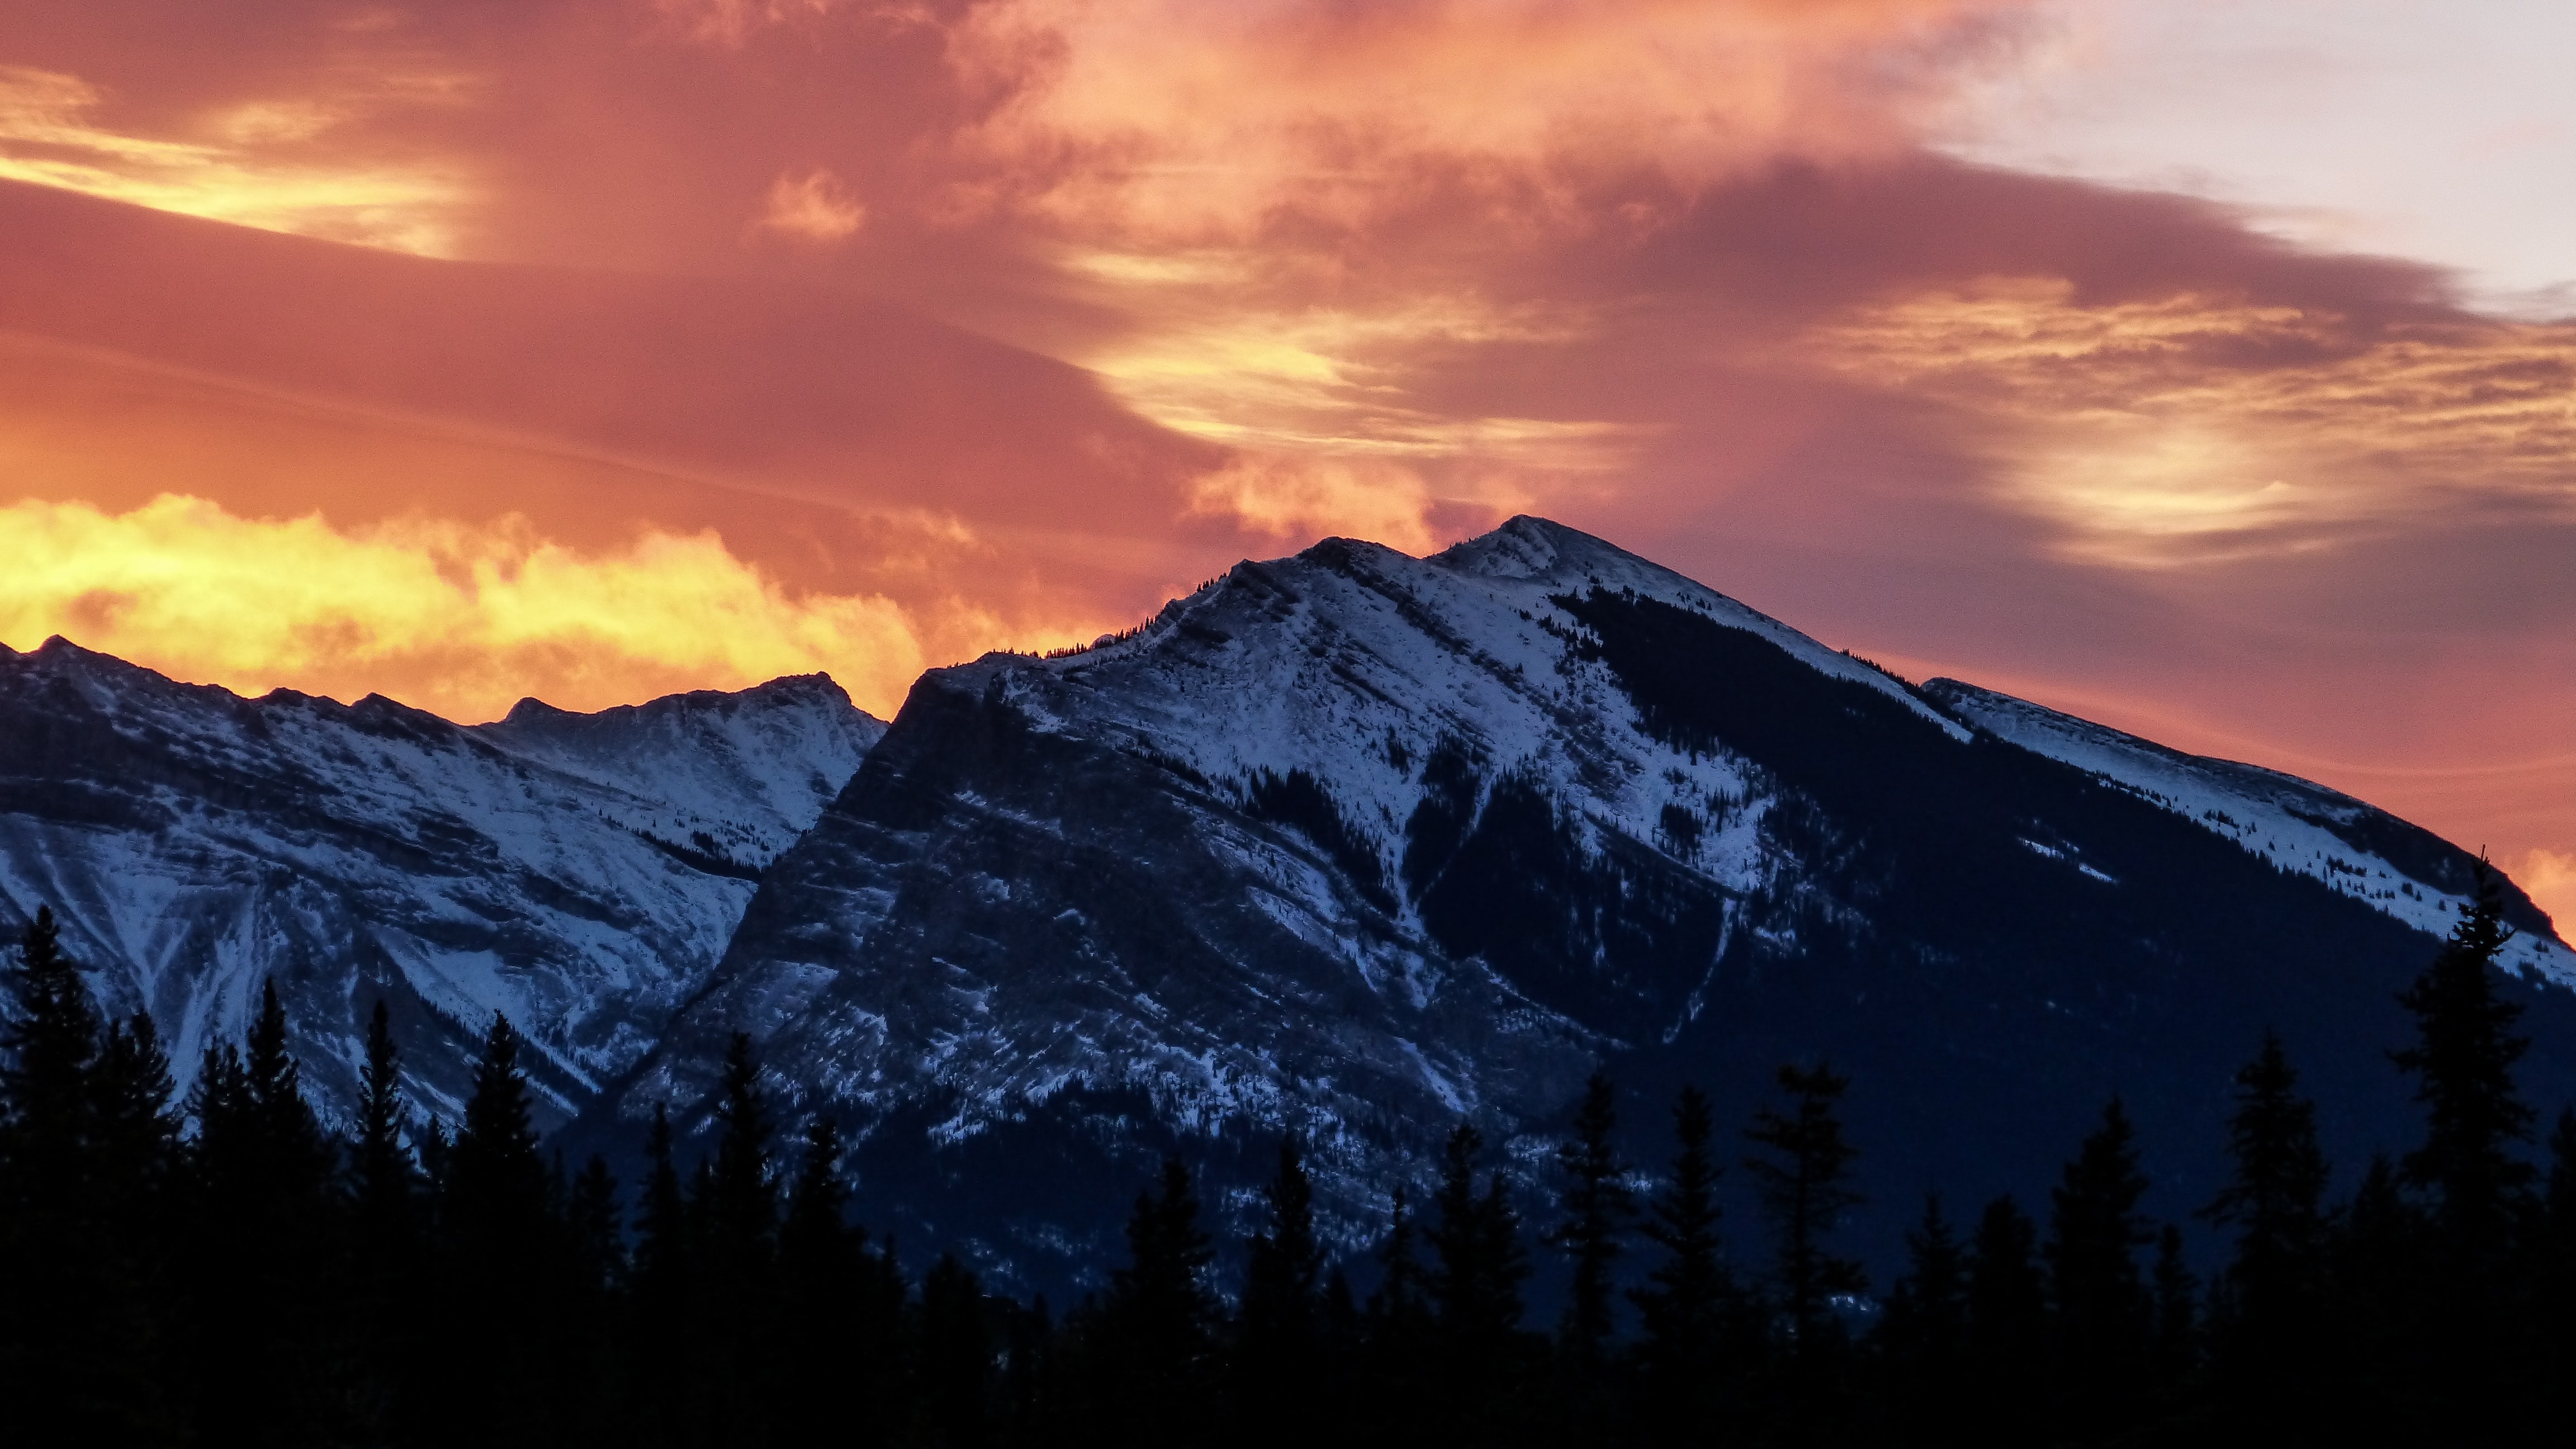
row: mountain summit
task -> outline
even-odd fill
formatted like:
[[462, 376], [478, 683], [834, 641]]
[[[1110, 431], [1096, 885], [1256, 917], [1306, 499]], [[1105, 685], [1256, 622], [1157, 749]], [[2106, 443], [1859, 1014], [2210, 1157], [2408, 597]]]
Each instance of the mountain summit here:
[[[1957, 1192], [2030, 1191], [2115, 1092], [2159, 1149], [2163, 1191], [2206, 1194], [2218, 1099], [2268, 1023], [2285, 1033], [2326, 1103], [2331, 1143], [2349, 1153], [2397, 1140], [2405, 1105], [2382, 1052], [2404, 1034], [2393, 995], [2428, 960], [2470, 880], [2465, 853], [2358, 802], [2287, 777], [2189, 757], [1953, 681], [1918, 688], [1677, 575], [1553, 522], [1525, 517], [1429, 559], [1335, 538], [1287, 560], [1241, 564], [1129, 635], [1051, 658], [1001, 654], [926, 675], [845, 791], [767, 871], [711, 981], [592, 1121], [594, 1128], [704, 1101], [732, 1032], [747, 1031], [802, 1105], [844, 1117], [872, 1197], [941, 1241], [969, 1238], [995, 1269], [1043, 1277], [1064, 1246], [1108, 1230], [1153, 1153], [1177, 1144], [1216, 1174], [1284, 1131], [1305, 1137], [1344, 1236], [1375, 1231], [1382, 1193], [1462, 1118], [1529, 1159], [1597, 1065], [1649, 1103], [1688, 1080], [1746, 1112], [1783, 1061], [1828, 1059], [1854, 1076], [1851, 1115], [1873, 1184], [1900, 1205], [1947, 1172]], [[2545, 919], [2517, 895], [2514, 967], [2549, 1045], [2531, 1067], [2544, 1093], [2575, 1086], [2576, 970]]]

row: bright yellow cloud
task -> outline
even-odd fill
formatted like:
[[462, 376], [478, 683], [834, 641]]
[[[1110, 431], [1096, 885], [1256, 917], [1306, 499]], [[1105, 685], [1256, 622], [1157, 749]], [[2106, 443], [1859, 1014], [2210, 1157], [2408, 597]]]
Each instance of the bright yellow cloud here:
[[2576, 854], [2534, 848], [2528, 853], [2520, 870], [2514, 873], [2514, 879], [2551, 918], [2562, 938], [2576, 937]]
[[187, 678], [254, 694], [279, 685], [346, 698], [374, 691], [458, 720], [493, 719], [527, 693], [568, 708], [596, 708], [681, 689], [742, 687], [784, 674], [828, 671], [865, 707], [888, 713], [924, 666], [923, 651], [905, 611], [880, 596], [794, 595], [729, 554], [714, 534], [646, 533], [622, 550], [582, 553], [539, 538], [515, 522], [482, 528], [417, 518], [342, 532], [317, 515], [285, 520], [241, 519], [204, 500], [166, 494], [133, 511], [113, 515], [81, 503], [24, 502], [0, 511], [0, 638], [23, 650], [55, 635]]
[[[342, 108], [310, 98], [245, 103], [208, 119], [202, 140], [120, 133], [91, 119], [105, 97], [78, 76], [0, 65], [0, 177], [235, 224], [434, 256], [452, 255], [467, 190], [457, 177], [416, 166], [311, 159], [297, 148], [346, 119]], [[441, 89], [433, 84], [404, 87], [414, 100]]]

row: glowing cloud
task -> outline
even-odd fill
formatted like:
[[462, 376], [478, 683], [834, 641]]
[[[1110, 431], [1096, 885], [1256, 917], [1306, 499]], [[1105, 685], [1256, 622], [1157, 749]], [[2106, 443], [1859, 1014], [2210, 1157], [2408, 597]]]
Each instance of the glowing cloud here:
[[0, 179], [30, 182], [219, 221], [427, 255], [450, 255], [467, 192], [456, 177], [434, 171], [341, 159], [295, 159], [287, 153], [341, 123], [341, 108], [312, 99], [244, 103], [211, 117], [205, 140], [175, 139], [121, 133], [89, 119], [105, 97], [77, 76], [19, 67], [0, 67]]
[[1945, 398], [2006, 424], [1995, 441], [2005, 498], [2063, 524], [2071, 553], [2099, 562], [2147, 566], [2304, 549], [2396, 530], [2468, 506], [2550, 522], [2576, 521], [2576, 326], [2433, 319], [2367, 325], [2331, 312], [2191, 294], [2085, 305], [2062, 280], [2000, 279], [1866, 309], [1817, 338], [1827, 363], [1899, 391]]
[[2576, 853], [2564, 853], [2543, 849], [2533, 849], [2528, 853], [2520, 870], [2514, 873], [2514, 879], [2552, 919], [2562, 935], [2576, 930]]
[[849, 195], [845, 186], [828, 171], [817, 169], [799, 176], [781, 175], [768, 192], [764, 212], [755, 225], [760, 229], [812, 243], [829, 244], [842, 241], [858, 232], [866, 221], [866, 208]]
[[1213, 6], [1185, 0], [996, 0], [972, 9], [951, 34], [951, 58], [967, 81], [1007, 99], [965, 144], [1007, 174], [1003, 187], [1039, 210], [1080, 226], [1170, 238], [1240, 236], [1286, 212], [1347, 224], [1415, 201], [1424, 182], [1456, 178], [1498, 214], [1523, 221], [1574, 220], [1576, 195], [1603, 173], [1649, 170], [1689, 190], [1782, 154], [1825, 156], [1884, 153], [1910, 135], [1913, 112], [1949, 93], [1931, 75], [1982, 49], [1997, 17], [2024, 7], [2003, 0], [1630, 0], [1606, 4], [1543, 0], [1402, 0], [1360, 7], [1282, 0]]
[[595, 708], [677, 689], [744, 686], [787, 673], [830, 671], [864, 707], [889, 713], [925, 662], [906, 614], [883, 597], [794, 595], [728, 554], [712, 533], [684, 536], [649, 531], [624, 550], [583, 554], [534, 537], [522, 524], [477, 529], [449, 522], [405, 520], [342, 533], [316, 515], [284, 521], [241, 519], [202, 499], [167, 495], [116, 516], [81, 503], [24, 502], [0, 512], [0, 638], [26, 649], [53, 634], [188, 678], [255, 694], [278, 685], [346, 697], [375, 690], [458, 720], [491, 719], [531, 692], [567, 708]]

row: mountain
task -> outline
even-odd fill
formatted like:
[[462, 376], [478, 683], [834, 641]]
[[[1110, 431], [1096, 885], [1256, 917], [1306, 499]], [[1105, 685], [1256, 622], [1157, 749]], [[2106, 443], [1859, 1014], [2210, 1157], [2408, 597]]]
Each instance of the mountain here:
[[[795, 1110], [834, 1111], [856, 1139], [863, 1201], [921, 1245], [964, 1244], [1001, 1277], [1041, 1283], [1114, 1254], [1114, 1227], [1157, 1152], [1176, 1148], [1206, 1166], [1217, 1203], [1236, 1208], [1280, 1132], [1309, 1140], [1332, 1229], [1349, 1245], [1378, 1230], [1388, 1184], [1422, 1174], [1434, 1144], [1463, 1118], [1534, 1175], [1585, 1074], [1601, 1065], [1623, 1085], [1634, 1153], [1659, 1156], [1661, 1108], [1689, 1080], [1742, 1121], [1781, 1062], [1827, 1058], [1852, 1074], [1851, 1123], [1878, 1211], [1861, 1236], [1883, 1250], [1928, 1185], [1967, 1199], [2010, 1188], [2031, 1202], [2114, 1092], [2141, 1122], [2164, 1211], [2186, 1213], [2209, 1195], [2230, 1073], [2277, 1024], [2306, 1072], [2341, 1160], [2412, 1134], [2406, 1091], [2383, 1055], [2407, 1030], [2392, 996], [2430, 959], [2469, 879], [2463, 852], [2355, 801], [2262, 770], [2187, 757], [1962, 684], [1911, 685], [1668, 571], [1563, 526], [1524, 517], [1428, 560], [1336, 538], [1289, 559], [1239, 565], [1130, 634], [1052, 658], [999, 654], [925, 675], [850, 785], [767, 871], [707, 988], [577, 1131], [624, 1140], [657, 1102], [700, 1113], [732, 1031], [750, 1032]], [[2543, 1042], [2525, 1074], [2544, 1102], [2576, 1092], [2576, 972], [2545, 918], [2515, 892], [2517, 992]]]
[[584, 716], [524, 700], [501, 722], [466, 728], [374, 695], [350, 705], [281, 690], [256, 699], [186, 684], [56, 639], [27, 655], [0, 648], [0, 920], [11, 928], [46, 903], [109, 1010], [153, 1012], [184, 1082], [208, 1043], [239, 1038], [270, 976], [285, 1002], [307, 1085], [326, 1114], [346, 1112], [373, 1002], [390, 1003], [415, 1092], [453, 1121], [481, 1034], [498, 1009], [530, 1038], [536, 1078], [558, 1122], [643, 1055], [672, 1011], [705, 982], [767, 863], [805, 830], [884, 730], [825, 675], [780, 679], [740, 693], [696, 692]]

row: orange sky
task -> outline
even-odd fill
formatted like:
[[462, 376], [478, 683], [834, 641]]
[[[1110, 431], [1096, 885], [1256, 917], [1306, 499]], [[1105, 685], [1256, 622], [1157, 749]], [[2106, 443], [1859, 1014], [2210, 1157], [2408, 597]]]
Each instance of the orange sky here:
[[1344, 531], [1424, 550], [1526, 509], [1592, 530], [1909, 673], [1958, 673], [2187, 746], [2275, 765], [2351, 790], [2498, 857], [2567, 920], [2576, 905], [2576, 324], [2479, 314], [2454, 276], [2418, 262], [2300, 250], [2212, 202], [1962, 163], [1937, 142], [2049, 37], [2052, 7], [1994, 0], [531, 0], [506, 6], [100, 0], [10, 7], [0, 46], [0, 641], [24, 650], [54, 631], [194, 680], [394, 697], [478, 719], [531, 692], [575, 708], [825, 667], [885, 714], [921, 666], [1120, 628], [1228, 563]]

